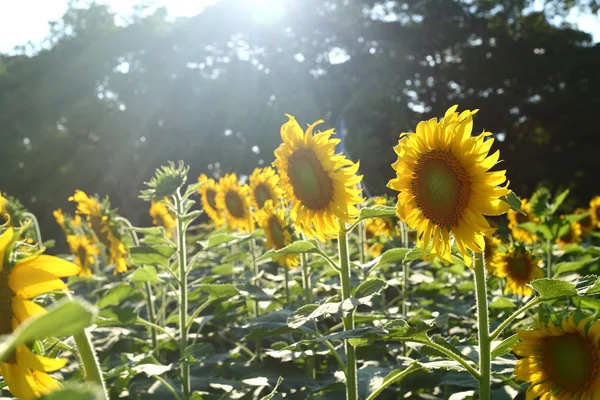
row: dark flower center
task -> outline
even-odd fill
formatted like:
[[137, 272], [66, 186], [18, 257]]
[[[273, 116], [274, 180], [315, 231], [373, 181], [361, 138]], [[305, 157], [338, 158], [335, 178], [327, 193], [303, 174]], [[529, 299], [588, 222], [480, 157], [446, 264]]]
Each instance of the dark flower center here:
[[299, 149], [289, 157], [288, 164], [288, 174], [295, 195], [303, 205], [312, 210], [323, 210], [327, 208], [329, 204], [333, 199], [333, 182], [331, 178], [325, 170], [314, 152], [307, 149]]
[[561, 336], [552, 336], [545, 338], [542, 348], [542, 368], [554, 383], [567, 390], [580, 390], [584, 388], [596, 370], [595, 366], [597, 361], [594, 356], [597, 350], [593, 348], [589, 340], [577, 333], [567, 333]]
[[244, 218], [245, 214], [244, 205], [243, 201], [238, 193], [232, 190], [228, 190], [225, 195], [225, 200], [226, 206], [231, 216], [238, 219]]

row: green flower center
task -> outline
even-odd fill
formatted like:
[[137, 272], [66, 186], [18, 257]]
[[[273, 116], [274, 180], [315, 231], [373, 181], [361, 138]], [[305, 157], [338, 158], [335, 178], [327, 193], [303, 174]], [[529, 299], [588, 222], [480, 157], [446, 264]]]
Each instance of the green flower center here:
[[323, 210], [327, 208], [329, 204], [333, 199], [333, 182], [331, 178], [325, 170], [314, 152], [308, 149], [300, 149], [290, 156], [288, 162], [288, 175], [296, 198], [306, 207], [313, 210]]
[[577, 333], [568, 333], [561, 336], [552, 336], [545, 338], [542, 348], [542, 368], [552, 381], [563, 389], [568, 390], [580, 390], [584, 388], [592, 376], [596, 371], [597, 361], [595, 357], [597, 350], [592, 345], [589, 340]]
[[235, 218], [240, 219], [245, 217], [245, 213], [243, 200], [241, 199], [239, 194], [232, 190], [228, 190], [225, 195], [225, 203], [230, 215]]
[[268, 221], [268, 225], [273, 243], [275, 249], [282, 249], [285, 245], [285, 240], [284, 231], [276, 216], [271, 216]]
[[206, 199], [208, 203], [212, 209], [217, 209], [216, 202], [216, 191], [210, 189], [206, 191]]
[[[12, 298], [13, 294], [8, 285], [8, 272], [5, 268], [0, 271], [0, 336], [12, 333]], [[0, 260], [0, 264], [3, 262]]]
[[468, 204], [470, 189], [470, 182], [464, 168], [456, 157], [448, 151], [438, 150], [433, 150], [421, 157], [416, 166], [413, 179], [411, 183], [411, 190], [422, 213], [436, 225], [444, 227], [449, 227], [457, 225], [464, 210]]
[[254, 191], [254, 195], [259, 209], [263, 208], [266, 201], [269, 200], [275, 200], [272, 196], [268, 186], [263, 183], [259, 183], [261, 184], [258, 184]]

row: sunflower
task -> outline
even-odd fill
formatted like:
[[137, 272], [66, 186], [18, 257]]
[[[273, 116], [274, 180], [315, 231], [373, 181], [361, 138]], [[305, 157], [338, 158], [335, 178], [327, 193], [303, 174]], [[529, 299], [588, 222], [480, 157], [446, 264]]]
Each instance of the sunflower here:
[[[450, 250], [450, 233], [454, 236], [455, 242], [467, 265], [471, 265], [471, 251], [482, 252], [485, 245], [483, 237], [494, 232], [483, 215], [501, 215], [510, 207], [499, 198], [509, 193], [507, 188], [498, 186], [506, 181], [505, 171], [489, 171], [498, 161], [499, 151], [487, 156], [494, 139], [484, 140], [492, 133], [484, 132], [475, 137], [471, 136], [475, 111], [466, 110], [459, 114], [455, 112], [457, 105], [448, 109], [440, 121], [434, 118], [418, 124], [415, 133], [402, 133], [398, 144], [394, 149], [399, 159], [392, 165], [397, 175], [387, 185], [398, 192], [397, 215], [413, 229], [417, 230], [418, 244], [424, 247], [426, 258], [437, 255], [445, 261], [452, 262]], [[431, 242], [432, 246], [431, 255], [427, 247]]]
[[[581, 226], [579, 222], [572, 222], [568, 225], [568, 229], [565, 229], [563, 234], [556, 238], [556, 243], [563, 246], [572, 243], [577, 244], [582, 241], [582, 230]], [[561, 228], [562, 232], [564, 228]]]
[[586, 236], [590, 234], [594, 230], [594, 226], [590, 210], [582, 208], [577, 208], [574, 213], [578, 215], [586, 214], [587, 215], [578, 221], [582, 232], [582, 236]]
[[491, 263], [492, 274], [501, 278], [506, 278], [507, 282], [505, 293], [513, 293], [517, 295], [528, 296], [533, 294], [532, 290], [527, 284], [536, 279], [544, 277], [543, 269], [539, 267], [540, 261], [533, 258], [531, 253], [522, 247], [518, 247], [502, 252], [496, 252]]
[[162, 202], [156, 202], [152, 201], [149, 213], [153, 220], [153, 224], [165, 228], [167, 237], [172, 237], [173, 231], [176, 226], [176, 218], [173, 212], [169, 210], [168, 206]]
[[64, 214], [63, 215], [62, 209], [58, 209], [53, 211], [53, 215], [58, 225], [66, 232], [68, 231]]
[[354, 163], [343, 156], [334, 154], [339, 139], [330, 139], [335, 130], [331, 129], [313, 135], [314, 127], [322, 123], [322, 120], [315, 122], [304, 132], [293, 116], [286, 115], [290, 120], [281, 127], [281, 135], [283, 142], [275, 151], [276, 159], [273, 164], [279, 172], [282, 187], [292, 205], [290, 217], [302, 233], [310, 237], [316, 237], [323, 241], [338, 235], [341, 223], [351, 222], [358, 217], [359, 211], [356, 206], [363, 201], [358, 185], [363, 176], [356, 176], [360, 163]]
[[[291, 231], [291, 225], [285, 216], [284, 209], [276, 209], [272, 200], [267, 200], [259, 212], [260, 216], [256, 216], [260, 228], [264, 230], [266, 239], [265, 247], [277, 250], [293, 243]], [[281, 266], [293, 267], [299, 265], [299, 259], [297, 254], [286, 254], [274, 258]]]
[[592, 219], [595, 229], [600, 229], [600, 196], [595, 196], [590, 202], [590, 211]]
[[[81, 271], [79, 266], [56, 257], [45, 255], [36, 255], [23, 258], [14, 262], [16, 239], [12, 228], [9, 228], [0, 235], [0, 336], [10, 334], [21, 324], [33, 316], [45, 313], [44, 309], [30, 299], [51, 291], [62, 291], [67, 290], [67, 285], [59, 278], [77, 275]], [[66, 364], [66, 360], [45, 357], [35, 354], [31, 349], [30, 345], [19, 345], [13, 354], [5, 361], [0, 363], [0, 374], [5, 380], [12, 395], [18, 398], [26, 400], [37, 398], [59, 388], [59, 383], [46, 373], [60, 369]]]
[[250, 212], [250, 207], [248, 195], [249, 187], [246, 185], [240, 185], [235, 174], [227, 174], [219, 180], [219, 185], [221, 189], [218, 193], [216, 199], [217, 206], [223, 213], [227, 221], [229, 228], [233, 229], [238, 228], [245, 232], [251, 232], [254, 224]]
[[593, 321], [589, 318], [583, 318], [577, 322], [576, 314], [572, 313], [569, 317], [563, 319], [557, 327], [551, 320], [545, 326], [539, 322], [536, 330], [517, 330], [517, 334], [520, 340], [513, 348], [514, 353], [522, 357], [517, 362], [514, 373], [517, 378], [531, 383], [526, 393], [526, 400], [532, 400], [539, 397], [543, 400], [597, 399], [600, 392], [600, 351], [598, 345], [600, 337], [600, 321]]
[[201, 196], [202, 207], [204, 211], [217, 227], [224, 224], [224, 219], [222, 213], [217, 207], [216, 198], [220, 190], [220, 187], [215, 180], [211, 178], [209, 179], [205, 174], [201, 174], [198, 178], [198, 182], [205, 183], [198, 190], [198, 192]]
[[528, 215], [524, 215], [508, 209], [507, 216], [509, 223], [508, 227], [511, 229], [512, 236], [518, 241], [525, 243], [530, 244], [534, 243], [537, 239], [536, 235], [528, 231], [517, 226], [517, 225], [528, 222], [539, 222], [539, 218], [535, 217], [530, 211], [530, 204], [527, 199], [521, 199], [521, 209]]
[[8, 202], [8, 200], [2, 196], [2, 194], [0, 191], [0, 217], [6, 219], [7, 213], [5, 208]]
[[387, 240], [392, 239], [395, 230], [393, 221], [389, 218], [381, 218], [377, 217], [368, 219], [365, 222], [365, 231], [366, 241], [369, 242], [374, 242], [370, 245], [367, 243], [365, 245], [366, 250], [374, 257], [378, 257], [381, 253], [385, 245], [377, 238], [383, 238]]
[[485, 262], [486, 270], [491, 274], [493, 270], [491, 266], [492, 261], [494, 256], [497, 252], [498, 248], [502, 243], [500, 239], [494, 236], [485, 236], [484, 239], [485, 244], [484, 251]]
[[279, 186], [279, 177], [271, 167], [267, 167], [263, 168], [256, 168], [250, 176], [249, 178], [250, 192], [250, 198], [251, 204], [254, 208], [257, 211], [262, 209], [267, 201], [270, 200], [276, 205], [283, 198], [283, 191]]
[[92, 271], [91, 267], [95, 264], [95, 256], [100, 255], [100, 249], [95, 242], [84, 236], [74, 235], [67, 235], [67, 241], [70, 247], [71, 252], [75, 257], [75, 264], [81, 268], [80, 276], [92, 276]]

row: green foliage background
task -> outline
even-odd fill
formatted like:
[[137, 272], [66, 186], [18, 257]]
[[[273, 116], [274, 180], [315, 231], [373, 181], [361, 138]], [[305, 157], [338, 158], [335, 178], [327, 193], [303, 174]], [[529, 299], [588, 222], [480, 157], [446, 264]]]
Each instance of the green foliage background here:
[[[383, 194], [395, 156], [392, 149], [402, 131], [412, 130], [420, 119], [441, 115], [452, 104], [485, 110], [476, 119], [476, 131], [483, 129], [504, 134], [504, 142], [497, 142], [514, 192], [526, 197], [540, 183], [553, 189], [572, 187], [572, 198], [584, 202], [598, 191], [594, 173], [597, 168], [597, 111], [600, 107], [600, 45], [592, 43], [589, 35], [568, 26], [554, 26], [547, 21], [566, 14], [574, 7], [597, 13], [597, 1], [545, 1], [544, 12], [530, 12], [531, 0], [474, 0], [469, 2], [445, 0], [369, 1], [315, 0], [289, 1], [284, 19], [272, 24], [259, 24], [240, 1], [223, 0], [191, 18], [170, 19], [165, 10], [150, 11], [140, 8], [138, 15], [123, 26], [106, 6], [74, 2], [60, 21], [54, 22], [44, 50], [30, 54], [0, 55], [0, 189], [20, 199], [39, 219], [46, 236], [59, 236], [50, 211], [66, 205], [66, 199], [77, 187], [91, 193], [108, 194], [115, 205], [137, 225], [147, 218], [147, 206], [136, 198], [143, 182], [164, 161], [182, 159], [192, 167], [190, 174], [230, 172], [249, 174], [254, 167], [271, 163], [285, 112], [295, 115], [302, 124], [323, 118], [329, 128], [344, 120], [347, 129], [346, 148], [352, 159], [360, 159], [368, 190], [373, 194]], [[342, 49], [347, 61], [331, 64], [329, 53]]]

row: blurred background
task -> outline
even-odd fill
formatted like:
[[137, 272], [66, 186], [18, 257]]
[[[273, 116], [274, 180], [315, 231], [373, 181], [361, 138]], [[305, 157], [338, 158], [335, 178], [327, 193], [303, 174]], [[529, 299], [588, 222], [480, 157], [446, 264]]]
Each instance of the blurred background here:
[[600, 0], [410, 0], [400, 1], [340, 0], [165, 0], [141, 3], [129, 0], [81, 1], [51, 0], [0, 0], [0, 190], [21, 200], [38, 217], [46, 237], [59, 236], [51, 211], [57, 208], [75, 209], [66, 199], [77, 189], [109, 196], [116, 207], [135, 224], [147, 223], [148, 205], [137, 198], [144, 181], [151, 177], [154, 169], [169, 160], [183, 160], [191, 166], [190, 182], [203, 172], [216, 177], [230, 171], [246, 176], [256, 167], [269, 165], [280, 142], [279, 129], [289, 112], [304, 126], [320, 118], [343, 134], [345, 151], [355, 160], [359, 160], [369, 195], [381, 195], [393, 173], [390, 164], [397, 158], [392, 149], [401, 132], [414, 130], [418, 121], [441, 115], [452, 104], [481, 110], [475, 119], [475, 133], [485, 129], [493, 132], [513, 190], [520, 196], [529, 196], [539, 184], [554, 190], [572, 188], [571, 202], [583, 204], [599, 191], [598, 116], [600, 112]]

